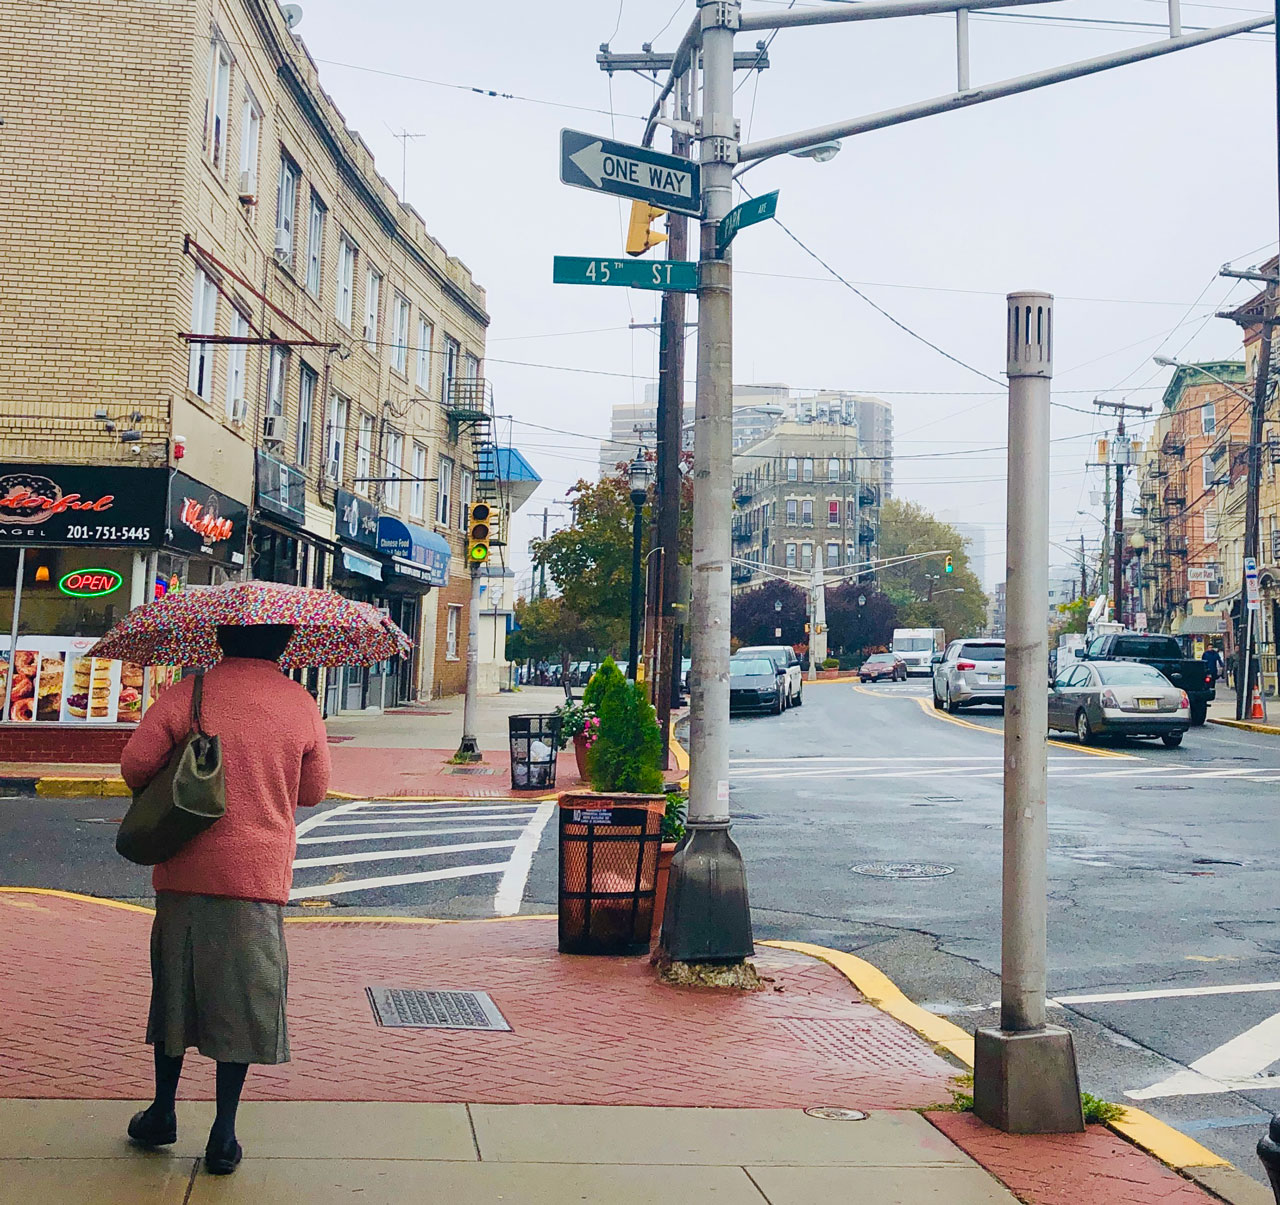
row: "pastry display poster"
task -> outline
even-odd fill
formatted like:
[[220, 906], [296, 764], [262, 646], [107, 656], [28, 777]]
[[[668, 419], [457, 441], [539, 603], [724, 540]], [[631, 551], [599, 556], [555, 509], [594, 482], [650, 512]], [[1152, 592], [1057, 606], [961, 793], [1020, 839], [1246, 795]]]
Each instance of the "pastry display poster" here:
[[[20, 636], [12, 657], [9, 649], [0, 648], [0, 703], [8, 689], [9, 707], [5, 719], [16, 722], [107, 723], [137, 723], [142, 716], [145, 674], [142, 665], [87, 656], [98, 639], [42, 636]], [[13, 679], [11, 689], [7, 682], [11, 673]]]

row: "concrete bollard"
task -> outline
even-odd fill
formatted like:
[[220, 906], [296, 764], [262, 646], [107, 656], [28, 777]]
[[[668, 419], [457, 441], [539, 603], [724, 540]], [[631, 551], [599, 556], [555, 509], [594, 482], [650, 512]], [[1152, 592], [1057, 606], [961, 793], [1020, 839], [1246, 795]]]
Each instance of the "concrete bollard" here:
[[1273, 1115], [1269, 1127], [1269, 1133], [1259, 1140], [1256, 1151], [1267, 1173], [1277, 1205], [1280, 1205], [1280, 1115]]

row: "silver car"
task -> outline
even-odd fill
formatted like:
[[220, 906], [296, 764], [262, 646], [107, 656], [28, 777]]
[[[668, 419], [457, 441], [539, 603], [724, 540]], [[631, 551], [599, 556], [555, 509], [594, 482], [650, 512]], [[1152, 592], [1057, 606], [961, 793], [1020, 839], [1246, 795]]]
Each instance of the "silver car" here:
[[1089, 744], [1100, 735], [1117, 735], [1159, 737], [1168, 748], [1178, 746], [1190, 724], [1189, 696], [1152, 666], [1131, 662], [1080, 662], [1066, 669], [1051, 687], [1048, 708], [1048, 729], [1075, 732], [1081, 744]]
[[993, 704], [1003, 706], [1005, 699], [1005, 645], [1003, 640], [986, 639], [954, 640], [942, 655], [933, 661], [933, 700], [935, 708], [954, 713], [964, 706], [975, 704]]

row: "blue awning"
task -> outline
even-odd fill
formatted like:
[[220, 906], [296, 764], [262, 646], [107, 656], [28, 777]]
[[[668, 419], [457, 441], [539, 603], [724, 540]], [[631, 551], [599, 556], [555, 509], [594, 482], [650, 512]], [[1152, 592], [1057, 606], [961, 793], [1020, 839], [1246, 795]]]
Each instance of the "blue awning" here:
[[[380, 520], [378, 538], [379, 551], [393, 558], [393, 568], [405, 576], [423, 580], [423, 571], [429, 584], [435, 586], [447, 586], [449, 581], [449, 564], [451, 552], [449, 545], [441, 536], [425, 528], [405, 522], [392, 516], [383, 515]], [[420, 567], [416, 573], [412, 567]]]
[[343, 563], [346, 569], [354, 573], [368, 577], [378, 581], [383, 580], [383, 567], [381, 563], [346, 549], [343, 549]]

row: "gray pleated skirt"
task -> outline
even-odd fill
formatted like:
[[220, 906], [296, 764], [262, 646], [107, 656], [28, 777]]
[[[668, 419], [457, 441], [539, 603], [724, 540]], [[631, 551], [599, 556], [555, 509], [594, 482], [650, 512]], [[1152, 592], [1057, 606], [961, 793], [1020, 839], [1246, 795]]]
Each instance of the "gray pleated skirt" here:
[[219, 1062], [278, 1064], [290, 1060], [286, 1020], [288, 964], [281, 906], [275, 903], [158, 891], [151, 940], [152, 991], [146, 1041], [173, 1058], [192, 1048]]

